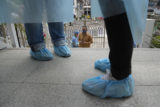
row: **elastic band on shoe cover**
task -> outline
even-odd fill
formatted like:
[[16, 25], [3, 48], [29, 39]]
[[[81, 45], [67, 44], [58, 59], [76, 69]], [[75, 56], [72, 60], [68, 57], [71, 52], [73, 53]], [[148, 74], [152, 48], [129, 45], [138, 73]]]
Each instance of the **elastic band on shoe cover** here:
[[56, 46], [62, 46], [66, 45], [66, 40], [65, 39], [61, 39], [63, 40], [52, 41], [55, 47]]

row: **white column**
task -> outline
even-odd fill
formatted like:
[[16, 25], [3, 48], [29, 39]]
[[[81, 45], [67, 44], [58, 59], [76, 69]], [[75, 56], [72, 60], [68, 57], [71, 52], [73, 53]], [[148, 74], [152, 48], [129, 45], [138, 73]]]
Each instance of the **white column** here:
[[155, 21], [155, 19], [147, 19], [146, 28], [146, 29], [143, 35], [142, 41], [142, 45], [139, 47], [145, 48], [149, 48], [150, 47], [150, 43], [152, 39], [153, 32]]
[[8, 32], [9, 35], [11, 39], [12, 45], [14, 48], [19, 48], [18, 40], [15, 27], [14, 24], [7, 24]]

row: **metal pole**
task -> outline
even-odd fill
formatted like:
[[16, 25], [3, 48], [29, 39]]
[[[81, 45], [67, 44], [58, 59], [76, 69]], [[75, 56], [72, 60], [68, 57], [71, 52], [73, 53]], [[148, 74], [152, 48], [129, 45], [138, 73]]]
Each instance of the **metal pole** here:
[[105, 38], [106, 40], [105, 35], [105, 23], [104, 25], [104, 39], [103, 48], [105, 48]]

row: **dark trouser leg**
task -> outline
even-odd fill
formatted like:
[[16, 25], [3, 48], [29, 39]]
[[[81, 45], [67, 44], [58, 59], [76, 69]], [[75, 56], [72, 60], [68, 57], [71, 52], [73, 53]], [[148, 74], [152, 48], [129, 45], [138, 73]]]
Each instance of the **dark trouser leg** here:
[[126, 13], [111, 17], [105, 19], [105, 23], [108, 37], [109, 46], [110, 50], [109, 57], [111, 64], [111, 72], [113, 76], [114, 77], [118, 80], [121, 80], [127, 77], [131, 74], [131, 63], [133, 48], [133, 40], [129, 24], [128, 19]]

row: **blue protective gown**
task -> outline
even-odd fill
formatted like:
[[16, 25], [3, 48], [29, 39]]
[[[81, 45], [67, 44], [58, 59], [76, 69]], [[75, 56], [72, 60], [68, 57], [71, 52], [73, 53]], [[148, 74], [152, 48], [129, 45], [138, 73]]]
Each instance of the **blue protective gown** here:
[[142, 33], [144, 32], [145, 28], [147, 14], [148, 2], [150, 1], [146, 0], [91, 0], [92, 9], [92, 17], [103, 17], [107, 18], [108, 17], [113, 16], [126, 12], [128, 17], [129, 22], [132, 34], [134, 41], [136, 44], [140, 44], [142, 40]]
[[32, 23], [45, 21], [48, 22], [68, 22], [73, 21], [73, 0], [0, 0], [0, 23]]
[[[32, 23], [45, 21], [48, 22], [66, 22], [73, 21], [73, 0], [1, 0], [0, 7], [0, 23]], [[148, 0], [91, 0], [92, 8], [92, 16], [95, 17], [108, 17], [120, 14], [121, 13], [127, 12], [128, 18], [133, 37], [135, 43], [141, 43], [142, 39], [142, 33], [144, 32], [146, 20], [148, 3]]]

